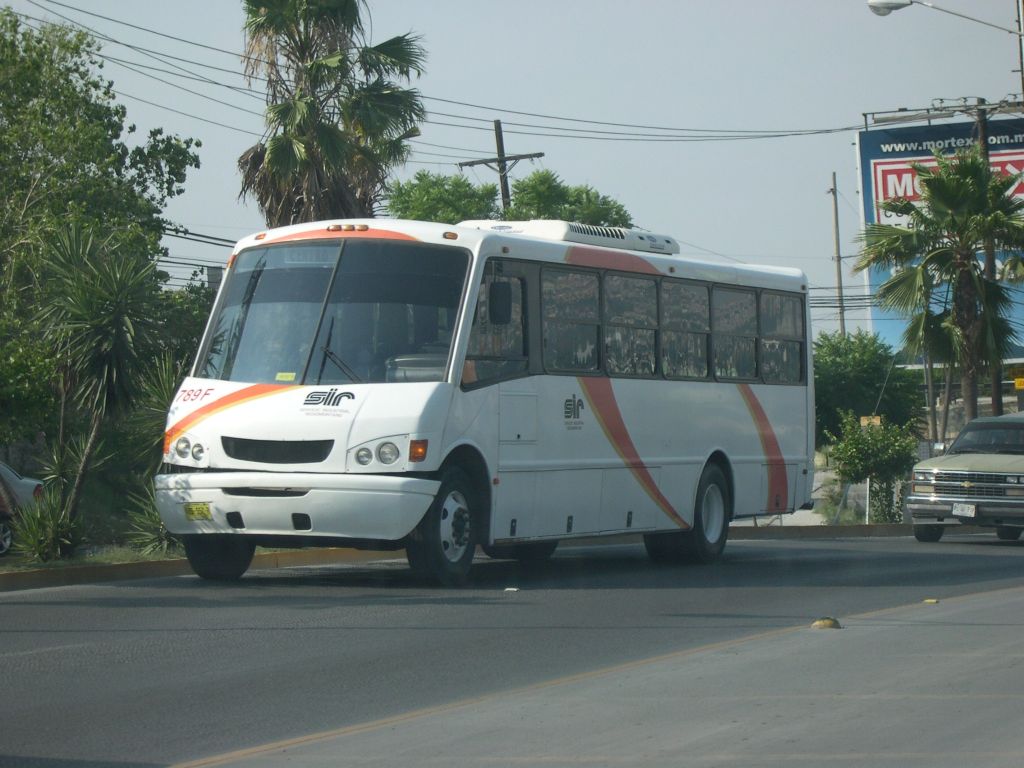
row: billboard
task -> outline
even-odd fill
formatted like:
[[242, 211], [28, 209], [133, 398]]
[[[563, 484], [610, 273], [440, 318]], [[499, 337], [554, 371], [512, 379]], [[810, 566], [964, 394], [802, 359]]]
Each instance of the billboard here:
[[[859, 132], [857, 142], [860, 172], [860, 188], [862, 204], [862, 224], [879, 223], [907, 226], [905, 218], [880, 210], [880, 203], [900, 196], [916, 202], [920, 198], [920, 189], [914, 165], [935, 167], [934, 152], [949, 154], [977, 143], [977, 122], [966, 121], [923, 126], [874, 128]], [[1004, 174], [1024, 174], [1024, 118], [1007, 119], [989, 119], [988, 124], [988, 147], [992, 167]], [[884, 341], [895, 349], [902, 347], [902, 335], [906, 325], [906, 319], [873, 306], [870, 313], [870, 330], [879, 334]], [[1018, 332], [1017, 345], [1024, 345], [1024, 290], [1013, 288], [1014, 305], [1011, 320]], [[881, 270], [871, 270], [867, 276], [870, 293], [875, 297], [878, 287], [892, 275]], [[1024, 198], [1024, 180], [1012, 190], [1012, 195]]]

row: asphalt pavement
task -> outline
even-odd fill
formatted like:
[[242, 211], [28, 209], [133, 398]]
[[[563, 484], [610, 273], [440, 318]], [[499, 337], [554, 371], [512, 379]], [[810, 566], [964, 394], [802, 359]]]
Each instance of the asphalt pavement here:
[[1020, 587], [882, 610], [843, 619], [840, 629], [797, 628], [773, 630], [493, 694], [182, 764], [175, 768], [218, 766], [242, 768], [358, 766], [740, 766], [750, 768], [801, 765], [907, 766], [992, 768], [1024, 765], [1024, 745], [1016, 738], [1022, 721], [1024, 655], [1019, 647], [1024, 623], [1024, 589]]

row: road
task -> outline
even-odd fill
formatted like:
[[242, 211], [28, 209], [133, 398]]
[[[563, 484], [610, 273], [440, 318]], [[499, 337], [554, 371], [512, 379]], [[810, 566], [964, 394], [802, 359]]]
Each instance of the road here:
[[[291, 765], [395, 765], [416, 763], [418, 745], [431, 745], [445, 764], [479, 764], [481, 739], [494, 746], [492, 764], [635, 764], [640, 751], [614, 752], [632, 739], [657, 740], [688, 728], [720, 738], [701, 718], [704, 696], [760, 678], [761, 693], [737, 693], [725, 719], [735, 724], [759, 722], [771, 733], [800, 735], [799, 717], [821, 717], [806, 690], [806, 680], [827, 678], [832, 691], [864, 689], [863, 696], [897, 696], [921, 658], [905, 651], [908, 643], [962, 642], [965, 653], [980, 654], [988, 642], [978, 626], [1020, 637], [1024, 545], [984, 536], [950, 536], [937, 545], [921, 545], [908, 538], [731, 542], [722, 560], [711, 566], [653, 566], [638, 545], [563, 549], [547, 564], [531, 566], [480, 560], [472, 587], [445, 591], [416, 580], [400, 561], [256, 572], [228, 587], [183, 577], [0, 593], [0, 767], [74, 768], [195, 764], [279, 765], [285, 762], [272, 745], [289, 739]], [[986, 765], [1020, 765], [1024, 759], [1013, 740], [1021, 722], [1021, 693], [991, 690], [1007, 679], [1024, 680], [1024, 656], [1013, 650], [1008, 659], [984, 658], [984, 691], [968, 692], [974, 712], [984, 705], [1005, 710], [989, 741]], [[702, 765], [749, 765], [764, 734], [735, 726], [727, 743], [744, 743], [742, 754], [713, 749]], [[812, 766], [830, 750], [856, 756], [857, 746], [830, 741], [820, 722], [814, 751], [786, 750]], [[659, 736], [627, 730], [666, 715], [676, 722]], [[807, 630], [814, 618], [836, 617], [848, 629], [833, 633]], [[870, 722], [869, 711], [853, 698], [843, 701], [845, 716]], [[625, 712], [610, 704], [609, 686], [620, 692], [636, 689]], [[573, 743], [577, 759], [546, 745], [545, 739]], [[578, 716], [564, 733], [555, 726], [570, 710]], [[929, 653], [954, 657], [948, 644]], [[924, 691], [924, 701], [942, 700], [943, 694]], [[916, 737], [928, 736], [917, 715]], [[739, 703], [762, 710], [750, 716]]]

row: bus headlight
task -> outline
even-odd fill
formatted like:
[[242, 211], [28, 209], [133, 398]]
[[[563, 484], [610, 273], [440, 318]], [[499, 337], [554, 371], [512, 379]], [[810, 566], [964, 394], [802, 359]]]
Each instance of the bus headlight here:
[[197, 462], [201, 462], [205, 455], [205, 449], [203, 445], [199, 443], [195, 443], [192, 447], [191, 451], [191, 455], [193, 459]]
[[373, 453], [368, 447], [362, 447], [356, 451], [355, 458], [358, 463], [364, 466], [370, 464], [373, 458]]
[[178, 457], [185, 459], [189, 457], [192, 448], [190, 440], [186, 437], [181, 437], [176, 441], [174, 449]]
[[398, 446], [391, 442], [382, 442], [377, 449], [377, 457], [383, 464], [388, 465], [394, 464], [400, 457], [400, 452]]

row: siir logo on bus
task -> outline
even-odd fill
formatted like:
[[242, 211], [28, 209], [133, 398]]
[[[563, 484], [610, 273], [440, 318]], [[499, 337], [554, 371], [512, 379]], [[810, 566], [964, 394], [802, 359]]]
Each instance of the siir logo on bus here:
[[567, 420], [579, 420], [584, 409], [584, 400], [577, 398], [574, 393], [570, 398], [565, 400], [564, 407], [564, 418]]
[[318, 391], [310, 392], [306, 397], [304, 401], [304, 405], [338, 406], [345, 399], [354, 400], [354, 395], [350, 392], [343, 391], [339, 392], [337, 388], [333, 388], [328, 391]]

